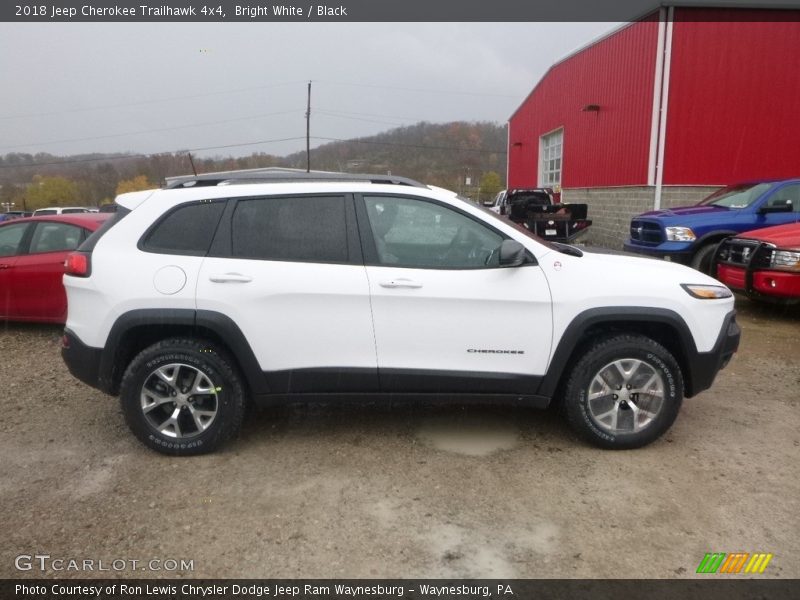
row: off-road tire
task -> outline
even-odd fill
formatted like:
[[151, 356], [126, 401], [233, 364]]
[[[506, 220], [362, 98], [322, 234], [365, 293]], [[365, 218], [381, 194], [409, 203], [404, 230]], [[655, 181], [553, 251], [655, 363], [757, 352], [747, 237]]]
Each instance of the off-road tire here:
[[[239, 433], [244, 416], [246, 397], [241, 377], [235, 363], [223, 350], [208, 342], [187, 338], [173, 338], [158, 342], [139, 353], [128, 366], [122, 379], [120, 390], [121, 405], [128, 426], [143, 444], [161, 453], [178, 456], [198, 455], [211, 452]], [[176, 426], [172, 436], [162, 433], [145, 413], [143, 396], [145, 384], [150, 382], [162, 368], [168, 369], [176, 364], [188, 374], [195, 372], [203, 374], [205, 381], [213, 384], [213, 390], [202, 395], [201, 401], [212, 401], [215, 413], [204, 431], [195, 425], [196, 431], [184, 438], [179, 435], [181, 429]], [[177, 405], [165, 403], [164, 408], [167, 413], [177, 408]], [[182, 410], [187, 411], [191, 408], [186, 406]]]
[[[592, 444], [606, 449], [630, 449], [644, 446], [658, 439], [675, 421], [683, 399], [683, 378], [677, 361], [667, 349], [650, 338], [636, 334], [620, 334], [602, 338], [586, 347], [571, 370], [565, 388], [563, 402], [565, 415], [571, 427]], [[592, 395], [598, 399], [590, 400], [590, 391], [606, 384], [605, 376], [614, 375], [607, 370], [618, 364], [624, 365], [639, 365], [630, 380], [633, 386], [644, 385], [634, 377], [656, 382], [646, 389], [660, 389], [662, 393], [658, 410], [649, 422], [636, 431], [633, 422], [638, 422], [640, 413], [646, 420], [648, 413], [641, 408], [647, 403], [648, 409], [659, 395], [644, 393], [641, 401], [639, 394], [630, 395], [630, 400], [615, 400], [627, 392], [617, 390], [613, 385], [607, 386], [613, 394], [606, 395], [599, 391]], [[622, 416], [622, 423], [631, 423], [631, 430], [611, 430], [608, 424], [596, 418], [599, 404], [607, 402], [613, 407], [615, 402], [619, 402], [614, 422]], [[621, 381], [626, 381], [619, 367], [615, 367]], [[632, 412], [631, 405], [636, 408], [636, 412]], [[600, 415], [612, 413], [612, 409]]]
[[690, 262], [690, 266], [695, 269], [707, 275], [712, 275], [714, 271], [713, 259], [718, 245], [717, 243], [709, 243], [697, 249]]

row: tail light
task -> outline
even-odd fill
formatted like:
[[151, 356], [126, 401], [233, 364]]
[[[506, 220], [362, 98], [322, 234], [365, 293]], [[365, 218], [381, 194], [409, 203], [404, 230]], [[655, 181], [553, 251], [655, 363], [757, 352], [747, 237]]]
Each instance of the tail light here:
[[65, 274], [77, 277], [88, 277], [91, 273], [91, 262], [89, 253], [77, 252], [68, 254], [65, 263]]

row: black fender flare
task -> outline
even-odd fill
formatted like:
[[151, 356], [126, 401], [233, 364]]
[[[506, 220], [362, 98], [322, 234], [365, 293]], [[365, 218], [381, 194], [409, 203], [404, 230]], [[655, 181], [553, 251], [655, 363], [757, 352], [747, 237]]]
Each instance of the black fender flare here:
[[267, 383], [253, 350], [241, 330], [231, 318], [221, 313], [214, 311], [187, 309], [137, 309], [122, 314], [116, 320], [109, 333], [101, 356], [98, 377], [99, 387], [105, 391], [113, 393], [121, 375], [118, 371], [117, 357], [126, 334], [139, 327], [166, 327], [175, 326], [191, 329], [192, 336], [217, 338], [222, 341], [225, 347], [233, 356], [246, 381], [251, 393], [256, 394], [268, 393]]
[[583, 338], [585, 331], [594, 326], [606, 324], [615, 325], [655, 323], [668, 326], [677, 332], [677, 341], [685, 360], [676, 359], [682, 367], [687, 396], [694, 395], [694, 378], [693, 367], [699, 354], [694, 339], [688, 326], [682, 317], [674, 311], [661, 308], [621, 306], [622, 307], [600, 307], [586, 310], [574, 317], [559, 340], [545, 375], [536, 393], [540, 395], [552, 398], [555, 394], [564, 374], [569, 370], [571, 357]]
[[[692, 252], [693, 256], [699, 250], [710, 243], [717, 245], [721, 241], [731, 236], [739, 235], [739, 232], [731, 230], [717, 230], [705, 234], [694, 242]], [[716, 241], [711, 241], [713, 238], [716, 238]]]

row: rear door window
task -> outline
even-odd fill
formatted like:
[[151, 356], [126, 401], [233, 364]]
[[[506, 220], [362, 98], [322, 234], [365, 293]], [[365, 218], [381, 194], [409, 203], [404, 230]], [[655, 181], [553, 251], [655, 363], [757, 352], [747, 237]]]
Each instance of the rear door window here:
[[76, 249], [84, 239], [84, 230], [79, 227], [65, 223], [51, 222], [41, 222], [37, 224], [31, 240], [30, 249], [30, 254], [53, 252], [62, 252]]
[[349, 258], [347, 239], [345, 196], [305, 196], [301, 197], [274, 197], [240, 200], [233, 215], [231, 244], [232, 256], [239, 258], [301, 262], [346, 263]]

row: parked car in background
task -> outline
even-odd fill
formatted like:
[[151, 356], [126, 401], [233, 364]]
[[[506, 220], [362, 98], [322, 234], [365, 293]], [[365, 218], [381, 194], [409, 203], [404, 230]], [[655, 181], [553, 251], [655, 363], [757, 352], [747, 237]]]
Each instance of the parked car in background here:
[[715, 257], [716, 277], [732, 289], [744, 293], [752, 299], [760, 301], [776, 301], [788, 303], [800, 302], [800, 224], [795, 223], [750, 231], [723, 241], [718, 247]]
[[112, 215], [106, 214], [75, 214], [25, 218], [0, 223], [0, 320], [65, 323], [67, 311], [66, 297], [62, 281], [66, 256], [75, 249], [94, 231]]
[[632, 219], [630, 227], [630, 237], [623, 246], [626, 251], [657, 257], [689, 265], [705, 273], [711, 273], [713, 268], [713, 256], [720, 241], [732, 235], [756, 229], [800, 221], [800, 178], [786, 180], [750, 182], [729, 186], [717, 191], [694, 206], [682, 207], [646, 212]]
[[8, 221], [20, 218], [29, 217], [33, 213], [22, 211], [7, 211], [9, 212], [0, 213], [0, 222]]
[[98, 211], [85, 207], [50, 207], [38, 209], [33, 212], [33, 216], [57, 215], [64, 214], [76, 214], [96, 212]]

